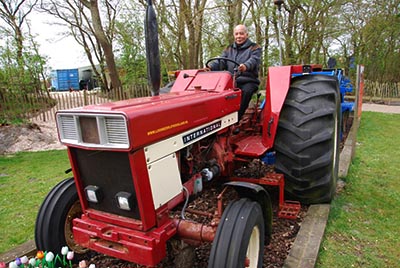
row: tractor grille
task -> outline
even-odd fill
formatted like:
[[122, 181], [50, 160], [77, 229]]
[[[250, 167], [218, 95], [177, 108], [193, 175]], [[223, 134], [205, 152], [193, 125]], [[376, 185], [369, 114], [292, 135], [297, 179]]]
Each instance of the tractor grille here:
[[[71, 148], [72, 155], [78, 167], [78, 171], [82, 184], [83, 189], [88, 186], [97, 186], [100, 190], [101, 197], [98, 203], [88, 202], [88, 206], [93, 209], [135, 219], [140, 220], [139, 210], [137, 204], [137, 199], [129, 162], [128, 153], [103, 151], [93, 151]], [[120, 192], [126, 192], [132, 194], [132, 211], [121, 210], [117, 205], [116, 194]]]
[[126, 131], [127, 127], [126, 126], [125, 119], [123, 118], [105, 118], [105, 130], [107, 135], [108, 141], [108, 143], [115, 144], [129, 144], [128, 136], [127, 135]]
[[125, 149], [129, 148], [129, 140], [126, 120], [123, 115], [85, 114], [57, 113], [57, 121], [61, 142], [78, 145], [82, 145], [95, 148], [106, 148]]
[[61, 116], [59, 122], [59, 127], [60, 133], [64, 134], [62, 135], [64, 139], [73, 140], [78, 140], [78, 136], [77, 127], [73, 116]]

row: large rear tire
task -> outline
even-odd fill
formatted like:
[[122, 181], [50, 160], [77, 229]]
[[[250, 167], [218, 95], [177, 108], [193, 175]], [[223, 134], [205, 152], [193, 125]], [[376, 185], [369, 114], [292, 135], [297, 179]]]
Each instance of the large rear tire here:
[[85, 254], [88, 250], [78, 245], [74, 241], [72, 231], [72, 221], [73, 219], [81, 216], [82, 211], [73, 177], [60, 182], [48, 193], [39, 210], [35, 226], [35, 240], [37, 249], [55, 252], [55, 253], [60, 252], [63, 246], [68, 246], [70, 251], [74, 251], [76, 255]]
[[276, 169], [285, 175], [285, 190], [289, 197], [306, 204], [323, 203], [330, 202], [334, 196], [338, 174], [340, 119], [340, 105], [338, 84], [336, 78], [323, 75], [305, 75], [293, 79], [283, 107], [280, 114], [278, 128], [275, 140], [276, 160]]
[[258, 203], [245, 198], [230, 203], [225, 210], [223, 214], [214, 239], [211, 250], [209, 259], [208, 268], [240, 268], [247, 267], [256, 268], [261, 268], [263, 263], [264, 241], [264, 221], [261, 207]]

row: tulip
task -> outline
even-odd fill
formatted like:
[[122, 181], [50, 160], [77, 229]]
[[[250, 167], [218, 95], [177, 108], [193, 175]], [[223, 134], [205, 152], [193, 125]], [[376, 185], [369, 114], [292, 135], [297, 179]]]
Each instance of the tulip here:
[[61, 253], [63, 255], [67, 255], [69, 250], [68, 247], [69, 246], [64, 246], [63, 248], [62, 246]]
[[48, 253], [46, 253], [45, 259], [48, 265], [48, 267], [52, 267], [54, 266], [53, 262], [55, 255], [54, 257], [54, 252], [53, 254], [50, 250]]
[[27, 256], [23, 256], [21, 259], [22, 264], [26, 265], [27, 263], [28, 265], [29, 260]]
[[6, 263], [4, 262], [0, 262], [0, 268], [6, 268]]
[[63, 248], [62, 246], [61, 253], [63, 256], [62, 262], [65, 267], [67, 263], [66, 260], [66, 255], [67, 255], [69, 250], [68, 247], [69, 246], [64, 246]]
[[45, 258], [46, 262], [50, 263], [51, 262], [53, 261], [55, 256], [54, 255], [51, 251], [47, 253]]
[[36, 259], [35, 258], [31, 258], [29, 261], [29, 265], [32, 267], [35, 267], [36, 261]]
[[95, 264], [91, 264], [90, 263], [89, 268], [96, 268]]
[[69, 260], [69, 264], [70, 268], [72, 268], [72, 260], [74, 257], [74, 252], [73, 251], [69, 251], [67, 255], [67, 259]]
[[36, 255], [36, 257], [40, 260], [42, 260], [44, 257], [44, 252], [42, 251], [38, 251]]
[[74, 251], [69, 251], [67, 254], [67, 259], [71, 261], [74, 257]]
[[44, 259], [45, 255], [43, 251], [38, 251], [36, 255], [37, 258], [40, 262], [41, 260], [42, 266], [43, 268], [44, 266], [45, 259], [44, 261]]
[[87, 266], [87, 264], [85, 260], [83, 260], [79, 262], [79, 268], [86, 268]]
[[17, 262], [10, 262], [9, 264], [9, 268], [19, 268], [17, 264], [15, 263]]
[[17, 266], [20, 266], [22, 263], [20, 258], [16, 258], [15, 263]]

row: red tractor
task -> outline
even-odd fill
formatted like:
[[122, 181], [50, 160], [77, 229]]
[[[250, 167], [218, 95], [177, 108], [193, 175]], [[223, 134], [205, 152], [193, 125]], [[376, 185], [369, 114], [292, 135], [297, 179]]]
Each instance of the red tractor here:
[[[58, 251], [66, 244], [79, 255], [88, 249], [150, 267], [159, 264], [167, 254], [167, 243], [173, 239], [180, 239], [189, 244], [212, 243], [208, 267], [262, 267], [264, 245], [270, 239], [273, 214], [267, 186], [279, 186], [279, 216], [294, 218], [300, 206], [298, 202], [285, 202], [284, 192], [291, 198], [306, 204], [330, 202], [335, 192], [338, 169], [340, 122], [340, 92], [337, 77], [320, 74], [322, 67], [317, 65], [269, 67], [266, 89], [265, 104], [256, 104], [237, 122], [242, 91], [235, 87], [233, 75], [226, 71], [205, 72], [201, 70], [183, 70], [176, 74], [176, 80], [169, 93], [61, 111], [56, 114], [60, 141], [67, 146], [73, 177], [57, 184], [46, 197], [40, 209], [36, 223], [35, 238], [38, 249]], [[222, 190], [217, 194], [215, 214], [188, 208], [188, 202], [209, 189], [210, 184]], [[260, 166], [255, 176], [242, 171], [256, 162]], [[201, 215], [209, 220], [200, 222], [186, 218], [187, 214]], [[235, 189], [235, 199], [227, 194], [230, 189]]]

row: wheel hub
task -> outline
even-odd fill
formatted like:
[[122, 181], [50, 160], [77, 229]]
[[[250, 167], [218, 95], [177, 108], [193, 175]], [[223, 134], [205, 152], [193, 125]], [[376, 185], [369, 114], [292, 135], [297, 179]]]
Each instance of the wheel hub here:
[[78, 254], [83, 254], [85, 253], [89, 250], [75, 243], [72, 230], [73, 225], [72, 222], [73, 219], [81, 216], [82, 212], [82, 209], [79, 200], [78, 200], [73, 204], [68, 212], [67, 217], [64, 228], [65, 238], [68, 248]]

